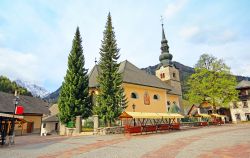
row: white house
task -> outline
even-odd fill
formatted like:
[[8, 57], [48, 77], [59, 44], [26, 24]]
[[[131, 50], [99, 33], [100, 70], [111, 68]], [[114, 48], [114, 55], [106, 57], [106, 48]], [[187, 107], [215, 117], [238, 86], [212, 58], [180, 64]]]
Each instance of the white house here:
[[59, 127], [59, 121], [57, 116], [58, 112], [58, 106], [59, 105], [56, 104], [52, 105], [49, 109], [50, 111], [50, 115], [48, 115], [44, 117], [43, 116], [41, 127], [41, 136], [45, 135], [46, 136], [48, 134], [53, 134], [53, 133], [57, 134], [60, 128]]
[[240, 101], [231, 103], [230, 106], [230, 111], [233, 123], [236, 123], [240, 121], [250, 121], [250, 81], [243, 80], [237, 85], [236, 89], [240, 91], [239, 93], [239, 97]]

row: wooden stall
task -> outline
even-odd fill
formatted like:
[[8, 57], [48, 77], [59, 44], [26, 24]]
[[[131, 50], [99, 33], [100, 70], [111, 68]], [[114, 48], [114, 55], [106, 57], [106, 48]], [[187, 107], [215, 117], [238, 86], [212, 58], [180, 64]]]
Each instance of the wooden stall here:
[[15, 123], [17, 123], [17, 120], [23, 119], [23, 116], [15, 115], [13, 116], [12, 114], [0, 113], [0, 144], [2, 145], [6, 144], [7, 140], [8, 142], [7, 136], [10, 135], [12, 124], [13, 117], [15, 119]]
[[214, 114], [210, 114], [210, 115], [212, 118], [211, 124], [216, 125], [226, 124], [225, 123], [224, 118], [227, 116], [224, 115]]
[[209, 124], [208, 123], [210, 120], [211, 116], [207, 114], [196, 114], [193, 116], [199, 118], [198, 122], [197, 123], [198, 126], [208, 126]]
[[124, 127], [125, 134], [126, 133], [140, 133], [155, 132], [167, 130], [176, 129], [180, 129], [180, 124], [178, 119], [183, 118], [185, 117], [181, 115], [176, 113], [159, 113], [139, 112], [124, 112], [118, 117], [122, 120]]

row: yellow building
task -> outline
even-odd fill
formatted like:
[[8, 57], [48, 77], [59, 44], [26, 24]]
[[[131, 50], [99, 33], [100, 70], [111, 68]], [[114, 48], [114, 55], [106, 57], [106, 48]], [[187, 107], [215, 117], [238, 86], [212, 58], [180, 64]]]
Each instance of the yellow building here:
[[[172, 56], [169, 52], [168, 48], [169, 49], [165, 35], [163, 27], [162, 28], [162, 34], [161, 49], [162, 51], [159, 59], [161, 63], [156, 71], [156, 75], [151, 75], [140, 69], [128, 61], [127, 60], [120, 63], [119, 71], [122, 75], [123, 79], [123, 87], [128, 101], [127, 107], [124, 111], [148, 112], [167, 112], [171, 106], [176, 106], [180, 107], [182, 91], [180, 82], [179, 71], [172, 63]], [[98, 94], [98, 85], [97, 78], [100, 70], [98, 65], [95, 65], [89, 75], [89, 85], [91, 94]]]

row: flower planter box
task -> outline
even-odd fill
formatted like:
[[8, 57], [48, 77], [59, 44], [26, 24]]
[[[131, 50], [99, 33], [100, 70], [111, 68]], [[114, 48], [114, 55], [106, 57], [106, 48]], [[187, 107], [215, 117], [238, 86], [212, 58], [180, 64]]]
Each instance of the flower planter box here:
[[208, 122], [198, 122], [198, 125], [201, 126], [208, 126]]
[[146, 133], [147, 132], [153, 132], [157, 130], [157, 126], [155, 125], [147, 125], [144, 127]]
[[181, 129], [180, 128], [180, 124], [178, 123], [174, 123], [176, 124], [172, 124], [172, 129], [177, 130]]
[[141, 126], [128, 126], [130, 127], [126, 127], [125, 130], [126, 133], [141, 133]]
[[169, 125], [167, 124], [161, 124], [159, 125], [158, 126], [158, 130], [168, 130], [169, 129]]

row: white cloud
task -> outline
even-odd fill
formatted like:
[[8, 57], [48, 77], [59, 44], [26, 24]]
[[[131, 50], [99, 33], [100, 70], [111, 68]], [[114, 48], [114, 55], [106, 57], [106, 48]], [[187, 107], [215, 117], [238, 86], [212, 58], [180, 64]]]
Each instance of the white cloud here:
[[233, 66], [232, 71], [232, 72], [237, 75], [244, 76], [250, 76], [250, 63], [241, 63], [243, 64], [239, 67], [234, 68]]
[[178, 0], [174, 1], [172, 3], [168, 4], [165, 10], [165, 16], [167, 19], [171, 19], [173, 17], [184, 8], [187, 3], [188, 0]]
[[185, 27], [181, 30], [179, 34], [181, 34], [179, 35], [185, 39], [189, 39], [196, 35], [200, 32], [200, 28], [197, 26], [192, 26], [190, 27]]
[[38, 58], [33, 54], [29, 53], [25, 53], [19, 52], [4, 48], [0, 48], [0, 70], [1, 74], [0, 75], [4, 75], [9, 77], [12, 79], [16, 79], [17, 76], [21, 79], [32, 81], [38, 81], [42, 80], [40, 78], [38, 63]]
[[4, 40], [4, 36], [0, 31], [0, 42], [3, 42]]
[[219, 28], [205, 28], [198, 26], [186, 26], [182, 28], [179, 34], [180, 37], [189, 42], [197, 44], [203, 44], [216, 45], [227, 44], [227, 43], [235, 41], [237, 39], [237, 35], [236, 32], [233, 31], [228, 29], [227, 30], [223, 30]]
[[236, 33], [230, 30], [226, 30], [224, 31], [220, 34], [219, 35], [217, 38], [218, 41], [224, 42], [228, 42], [236, 40], [237, 36]]

